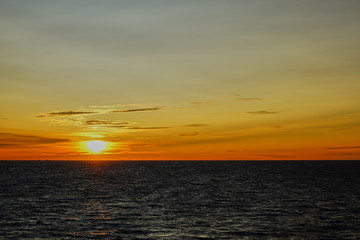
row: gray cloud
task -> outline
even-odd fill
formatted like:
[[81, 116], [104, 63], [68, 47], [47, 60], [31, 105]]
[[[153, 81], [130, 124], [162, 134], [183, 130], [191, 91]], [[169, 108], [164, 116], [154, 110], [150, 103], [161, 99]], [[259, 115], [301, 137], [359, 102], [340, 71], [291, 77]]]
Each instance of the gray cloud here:
[[24, 135], [8, 133], [0, 133], [0, 146], [19, 145], [27, 145], [44, 144], [59, 143], [63, 142], [67, 142], [71, 141], [69, 139], [51, 138], [38, 136], [30, 135]]
[[360, 149], [360, 146], [345, 146], [343, 147], [333, 147], [325, 148], [326, 149], [333, 150], [337, 150], [352, 149]]
[[205, 127], [210, 125], [207, 124], [190, 124], [186, 125], [181, 126], [183, 127]]
[[247, 113], [255, 115], [265, 115], [272, 114], [276, 114], [279, 112], [265, 111], [250, 111], [252, 112], [247, 112]]
[[83, 124], [89, 126], [99, 126], [116, 127], [125, 127], [123, 126], [127, 125], [131, 123], [124, 121], [118, 122], [119, 121], [102, 120], [88, 120], [83, 123]]
[[154, 130], [169, 129], [173, 127], [171, 127], [126, 127], [126, 129], [137, 130]]
[[298, 159], [298, 156], [294, 155], [287, 154], [281, 155], [283, 154], [261, 154], [263, 155], [258, 155], [261, 156], [268, 157], [285, 160]]
[[[85, 115], [101, 114], [114, 113], [126, 113], [135, 112], [154, 111], [159, 110], [165, 107], [159, 107], [139, 108], [130, 109], [118, 110], [112, 110], [111, 108], [116, 106], [106, 106], [104, 110], [103, 108], [105, 107], [99, 106], [100, 107], [93, 106], [93, 108], [100, 108], [100, 109], [92, 110], [80, 110], [72, 111], [74, 110], [59, 111], [47, 113], [35, 116], [35, 117], [39, 118], [56, 117], [70, 116]], [[98, 122], [94, 121], [92, 123], [90, 119], [90, 122], [86, 123], [83, 124], [88, 125], [99, 125], [104, 124], [102, 125], [109, 124], [104, 121], [106, 120], [99, 120]], [[111, 109], [106, 109], [106, 108], [110, 108]]]
[[197, 132], [193, 132], [195, 133], [185, 133], [178, 135], [183, 137], [187, 137], [190, 136], [188, 137], [193, 136], [197, 136], [201, 133]]
[[133, 147], [142, 147], [155, 146], [153, 144], [145, 143], [133, 143], [126, 146]]
[[208, 104], [218, 102], [215, 100], [211, 100], [209, 101], [196, 101], [190, 102], [190, 104], [197, 105], [204, 104]]
[[85, 121], [84, 124], [85, 125], [107, 125], [112, 124], [112, 121], [104, 120], [87, 120], [89, 121]]
[[42, 115], [35, 116], [39, 118], [50, 117], [66, 116], [81, 115], [85, 115], [96, 114], [99, 112], [91, 111], [61, 111], [57, 112], [53, 112]]
[[14, 144], [0, 143], [0, 147], [14, 146], [16, 144]]
[[117, 110], [113, 110], [112, 113], [122, 113], [137, 112], [152, 111], [156, 111], [161, 109], [164, 107], [154, 107], [150, 108], [139, 108], [133, 109]]
[[234, 100], [237, 101], [258, 101], [263, 100], [265, 99], [259, 98], [238, 98]]

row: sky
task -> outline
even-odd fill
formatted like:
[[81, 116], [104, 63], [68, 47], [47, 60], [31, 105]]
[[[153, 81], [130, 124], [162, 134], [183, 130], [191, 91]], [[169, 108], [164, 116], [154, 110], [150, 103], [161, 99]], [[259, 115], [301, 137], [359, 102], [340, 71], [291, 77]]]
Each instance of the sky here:
[[[0, 160], [243, 160], [360, 159], [360, 1], [356, 0], [259, 0], [255, 1], [223, 0], [101, 0], [0, 0]], [[93, 153], [87, 147], [87, 142], [95, 140], [107, 143], [104, 151]]]

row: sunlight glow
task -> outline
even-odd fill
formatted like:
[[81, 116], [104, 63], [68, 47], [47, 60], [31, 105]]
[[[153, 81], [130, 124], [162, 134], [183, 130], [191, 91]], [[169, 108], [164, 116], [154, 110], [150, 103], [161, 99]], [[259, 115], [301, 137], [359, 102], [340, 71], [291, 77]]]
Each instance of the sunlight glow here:
[[86, 145], [89, 150], [93, 153], [99, 153], [106, 149], [106, 147], [107, 143], [103, 141], [95, 140], [91, 141], [86, 142]]

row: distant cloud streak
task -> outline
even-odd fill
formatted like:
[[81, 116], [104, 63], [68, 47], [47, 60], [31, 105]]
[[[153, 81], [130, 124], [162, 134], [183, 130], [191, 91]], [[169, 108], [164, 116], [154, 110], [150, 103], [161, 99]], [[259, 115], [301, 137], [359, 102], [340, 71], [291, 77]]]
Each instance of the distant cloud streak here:
[[67, 139], [53, 138], [45, 137], [30, 135], [24, 135], [8, 133], [0, 133], [0, 146], [19, 145], [24, 145], [45, 144], [58, 143], [65, 142], [69, 142], [69, 140]]
[[126, 129], [137, 130], [154, 130], [169, 129], [173, 127], [171, 127], [126, 127]]
[[217, 100], [211, 100], [209, 101], [194, 101], [189, 103], [195, 105], [208, 104], [217, 102]]
[[123, 121], [119, 121], [101, 120], [88, 120], [84, 122], [83, 125], [88, 126], [97, 126], [114, 127], [123, 127], [130, 124], [130, 122]]
[[89, 121], [85, 121], [84, 124], [85, 125], [105, 125], [112, 124], [112, 121], [106, 120], [87, 120]]
[[255, 115], [265, 115], [272, 114], [276, 114], [279, 112], [265, 111], [250, 111], [252, 112], [247, 112], [247, 113]]
[[238, 98], [234, 100], [237, 101], [241, 101], [239, 102], [244, 101], [256, 101], [265, 100], [261, 98]]
[[184, 137], [186, 137], [197, 136], [201, 133], [197, 132], [193, 132], [195, 133], [185, 133], [178, 135]]
[[[147, 108], [142, 108], [126, 109], [122, 110], [108, 109], [85, 110], [72, 110], [60, 111], [52, 112], [35, 116], [35, 117], [40, 118], [64, 117], [68, 117], [86, 115], [102, 114], [121, 113], [141, 112], [152, 111], [156, 111], [161, 109], [165, 107], [149, 107]], [[94, 125], [99, 124], [106, 124], [106, 122], [101, 123], [99, 122], [93, 122]], [[106, 106], [110, 108], [115, 106]], [[90, 121], [88, 125], [92, 125]]]
[[50, 117], [69, 116], [80, 115], [87, 115], [96, 114], [99, 112], [91, 111], [61, 111], [57, 112], [52, 112], [47, 114], [35, 116], [39, 118]]
[[156, 111], [161, 109], [164, 107], [154, 107], [150, 108], [138, 108], [134, 109], [118, 110], [113, 110], [112, 113], [123, 113], [138, 112], [152, 111]]
[[13, 146], [17, 144], [10, 144], [4, 143], [0, 143], [0, 147], [2, 147]]
[[342, 147], [330, 147], [325, 149], [333, 150], [337, 150], [352, 149], [360, 149], [360, 146], [346, 146]]
[[181, 126], [183, 127], [205, 127], [210, 125], [207, 124], [190, 124], [186, 125]]

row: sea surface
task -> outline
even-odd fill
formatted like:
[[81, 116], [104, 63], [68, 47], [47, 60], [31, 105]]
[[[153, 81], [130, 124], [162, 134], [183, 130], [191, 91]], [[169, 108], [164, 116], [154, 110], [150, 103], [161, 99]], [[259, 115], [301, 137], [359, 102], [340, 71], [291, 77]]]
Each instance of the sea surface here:
[[223, 162], [219, 161], [193, 162], [92, 162], [50, 161], [0, 161], [0, 239], [360, 239], [360, 161], [302, 162], [269, 162], [257, 161]]

